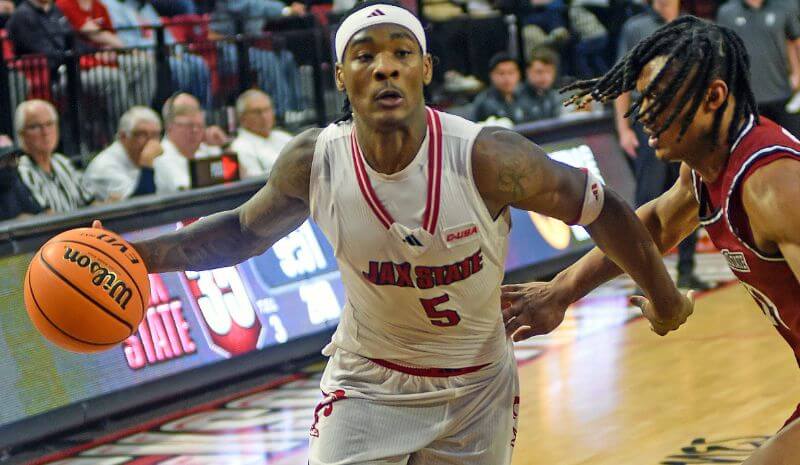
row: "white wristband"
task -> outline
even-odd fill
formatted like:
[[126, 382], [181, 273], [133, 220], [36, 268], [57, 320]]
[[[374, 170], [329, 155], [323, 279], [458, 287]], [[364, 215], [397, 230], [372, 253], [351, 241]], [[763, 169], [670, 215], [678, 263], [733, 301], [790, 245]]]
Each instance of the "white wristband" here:
[[586, 184], [583, 202], [581, 210], [575, 221], [568, 224], [573, 225], [578, 225], [587, 226], [596, 220], [599, 216], [602, 210], [604, 203], [604, 188], [602, 182], [588, 170], [582, 169], [586, 174]]

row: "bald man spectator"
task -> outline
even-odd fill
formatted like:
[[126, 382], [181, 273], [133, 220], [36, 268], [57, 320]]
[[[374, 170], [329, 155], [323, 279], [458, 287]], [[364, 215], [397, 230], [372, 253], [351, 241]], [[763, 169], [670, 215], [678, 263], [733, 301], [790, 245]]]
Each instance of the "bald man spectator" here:
[[220, 146], [205, 144], [206, 132], [205, 113], [201, 110], [198, 100], [189, 94], [182, 93], [172, 97], [166, 101], [162, 110], [162, 115], [167, 134], [162, 141], [164, 153], [153, 162], [155, 184], [157, 193], [170, 193], [191, 188], [191, 179], [189, 169], [189, 160], [219, 155], [221, 151]]
[[83, 185], [83, 173], [75, 167], [68, 158], [55, 152], [59, 140], [58, 115], [52, 104], [43, 100], [30, 100], [22, 103], [17, 107], [14, 117], [14, 126], [23, 154], [19, 162], [18, 170], [21, 179], [32, 194], [37, 203], [44, 209], [56, 212], [68, 212], [91, 204], [95, 197]]
[[291, 140], [292, 135], [284, 131], [274, 128], [275, 122], [275, 115], [272, 101], [269, 95], [260, 90], [254, 89], [244, 92], [236, 101], [236, 112], [240, 127], [236, 138], [231, 145], [231, 149], [237, 154], [240, 167], [240, 177], [245, 178], [269, 174], [282, 149]]
[[160, 141], [162, 129], [161, 121], [157, 113], [147, 107], [135, 106], [126, 112], [120, 120], [116, 141], [96, 156], [87, 167], [85, 175], [87, 186], [103, 201], [119, 201], [140, 195], [151, 194], [155, 192], [153, 161], [164, 152]]

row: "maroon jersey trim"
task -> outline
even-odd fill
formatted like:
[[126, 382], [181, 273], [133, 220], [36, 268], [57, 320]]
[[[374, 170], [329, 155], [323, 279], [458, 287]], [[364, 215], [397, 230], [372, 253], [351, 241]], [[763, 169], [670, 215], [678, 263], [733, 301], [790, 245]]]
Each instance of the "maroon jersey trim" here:
[[705, 214], [705, 210], [709, 210], [713, 208], [708, 195], [704, 195], [704, 187], [702, 179], [698, 176], [694, 170], [691, 170], [693, 192], [698, 204], [698, 212], [699, 224], [702, 226], [708, 226], [720, 220], [723, 214], [722, 208], [717, 209], [708, 214]]
[[732, 146], [731, 145], [730, 153], [734, 152], [742, 140], [749, 132], [754, 126], [755, 119], [753, 115], [750, 115], [747, 124], [743, 127]]
[[[423, 229], [434, 235], [439, 214], [441, 187], [442, 155], [442, 128], [438, 113], [427, 107], [428, 138], [429, 142], [428, 153], [428, 190], [425, 210], [423, 216]], [[353, 126], [351, 137], [351, 147], [356, 177], [362, 194], [366, 202], [377, 218], [382, 223], [386, 229], [390, 229], [395, 220], [376, 195], [366, 170], [362, 152], [356, 136], [355, 124]]]
[[729, 213], [731, 198], [751, 166], [758, 161], [768, 156], [782, 152], [790, 156], [800, 157], [800, 151], [794, 149], [790, 147], [777, 145], [763, 148], [752, 154], [748, 158], [742, 165], [734, 177], [729, 188], [724, 209], [726, 221], [729, 230], [739, 241], [743, 245], [761, 259], [770, 262], [785, 262], [785, 257], [771, 257], [758, 250], [741, 237], [732, 224]]

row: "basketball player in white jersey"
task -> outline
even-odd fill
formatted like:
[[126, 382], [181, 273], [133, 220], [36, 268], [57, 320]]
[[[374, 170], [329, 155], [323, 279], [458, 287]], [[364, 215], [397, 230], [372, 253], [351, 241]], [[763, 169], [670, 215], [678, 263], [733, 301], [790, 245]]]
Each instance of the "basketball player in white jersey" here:
[[134, 244], [151, 272], [231, 266], [263, 252], [311, 216], [334, 247], [347, 297], [336, 334], [324, 351], [330, 358], [321, 383], [325, 398], [315, 411], [311, 434], [309, 464], [418, 464], [506, 465], [511, 463], [519, 398], [517, 376], [510, 340], [506, 337], [499, 307], [511, 205], [586, 226], [596, 243], [638, 282], [649, 298], [644, 312], [659, 335], [678, 328], [692, 311], [692, 301], [675, 288], [648, 233], [626, 204], [588, 173], [551, 161], [541, 149], [515, 132], [485, 127], [425, 107], [422, 87], [431, 81], [432, 63], [421, 22], [408, 10], [386, 3], [361, 4], [344, 19], [335, 37], [337, 87], [347, 93], [353, 112], [349, 117], [324, 129], [311, 129], [297, 136], [283, 151], [265, 187], [239, 208], [213, 215], [175, 232]]

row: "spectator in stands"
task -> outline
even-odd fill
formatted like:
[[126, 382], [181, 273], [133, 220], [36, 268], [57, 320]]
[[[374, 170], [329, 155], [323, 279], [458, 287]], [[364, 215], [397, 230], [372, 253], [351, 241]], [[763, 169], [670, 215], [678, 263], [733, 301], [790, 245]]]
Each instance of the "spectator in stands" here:
[[[279, 46], [280, 37], [275, 37], [273, 41], [273, 50], [265, 50], [252, 45], [247, 48], [251, 68], [256, 72], [258, 87], [270, 94], [273, 98], [276, 113], [280, 118], [288, 111], [304, 110], [301, 95], [298, 66], [292, 53], [284, 46]], [[234, 21], [238, 19], [244, 20], [244, 32], [246, 36], [257, 37], [262, 33], [265, 22], [269, 19], [292, 16], [301, 16], [306, 14], [305, 4], [294, 1], [289, 6], [277, 0], [217, 0], [210, 27], [215, 34], [231, 36], [237, 33]], [[220, 69], [225, 75], [234, 75], [238, 73], [238, 54], [235, 45], [230, 43], [220, 43], [221, 58]]]
[[236, 106], [237, 117], [240, 125], [237, 136], [231, 145], [231, 149], [237, 154], [240, 168], [240, 177], [244, 178], [268, 174], [283, 148], [291, 139], [293, 135], [278, 129], [274, 129], [275, 116], [270, 96], [261, 90], [253, 89], [245, 92], [237, 99]]
[[157, 113], [147, 107], [134, 106], [123, 115], [119, 123], [116, 141], [96, 156], [87, 167], [85, 174], [85, 180], [89, 189], [102, 201], [120, 201], [135, 196], [155, 193], [153, 161], [164, 152], [160, 142], [162, 129], [161, 121]]
[[[567, 10], [564, 0], [495, 0], [496, 4], [505, 12], [514, 14], [518, 16], [522, 25], [523, 48], [527, 53], [537, 48], [544, 46], [560, 50], [569, 43], [570, 37], [567, 20]], [[530, 56], [524, 56], [526, 61], [530, 61]]]
[[[102, 0], [109, 13], [114, 27], [118, 30], [117, 35], [126, 47], [155, 47], [155, 34], [151, 27], [156, 26], [163, 26], [163, 22], [151, 3], [138, 0]], [[164, 29], [165, 41], [170, 46], [169, 61], [173, 89], [190, 93], [198, 97], [204, 108], [210, 108], [211, 100], [211, 79], [208, 65], [202, 57], [187, 52], [182, 45], [177, 45], [174, 37], [168, 29]], [[155, 66], [147, 68], [151, 74], [149, 78], [153, 85], [156, 81]]]
[[[96, 47], [119, 50], [127, 46], [117, 34], [109, 12], [100, 0], [56, 0], [56, 4], [64, 13], [75, 30], [80, 31], [82, 35]], [[132, 103], [141, 104], [150, 104], [155, 94], [156, 88], [155, 63], [153, 55], [139, 50], [132, 50], [105, 57], [111, 66], [119, 65], [123, 70], [130, 86], [129, 93], [132, 98]]]
[[574, 2], [569, 7], [568, 13], [571, 29], [575, 36], [576, 42], [574, 50], [576, 72], [579, 78], [588, 79], [605, 74], [609, 68], [605, 58], [608, 42], [608, 31], [593, 13], [585, 7]]
[[[196, 14], [197, 12], [196, 6], [193, 0], [150, 0], [150, 2], [157, 11], [160, 16], [169, 17], [191, 14]], [[146, 3], [146, 1], [142, 1], [142, 3]]]
[[514, 123], [523, 122], [525, 118], [525, 110], [522, 106], [520, 85], [521, 75], [518, 63], [504, 51], [493, 56], [489, 63], [491, 86], [475, 97], [472, 120], [478, 122], [485, 121], [491, 117], [509, 120]]
[[98, 48], [123, 48], [123, 43], [116, 34], [110, 17], [106, 8], [99, 0], [56, 0], [56, 6], [62, 11], [69, 21], [74, 29], [78, 31], [91, 43]]
[[18, 148], [14, 147], [12, 140], [7, 136], [0, 133], [0, 221], [13, 219], [23, 215], [31, 215], [41, 213], [42, 209], [22, 182], [19, 176], [17, 169], [20, 152]]
[[561, 97], [554, 86], [558, 73], [559, 57], [556, 52], [548, 48], [540, 47], [531, 54], [532, 58], [526, 69], [526, 81], [523, 86], [521, 106], [525, 112], [524, 121], [533, 121], [557, 117], [561, 114], [563, 106]]
[[[635, 192], [635, 201], [637, 208], [654, 199], [671, 187], [678, 178], [680, 165], [667, 163], [656, 158], [654, 149], [648, 146], [648, 137], [640, 123], [631, 124], [630, 120], [624, 117], [630, 107], [633, 98], [637, 98], [639, 94], [624, 93], [614, 101], [616, 126], [622, 148], [633, 160], [636, 183]], [[678, 18], [680, 14], [680, 0], [652, 0], [651, 8], [640, 14], [632, 17], [623, 25], [619, 40], [617, 57], [621, 58], [631, 50], [638, 42], [651, 34], [661, 26]], [[702, 290], [709, 288], [708, 284], [700, 280], [694, 273], [697, 232], [689, 236], [679, 245], [678, 274], [678, 287]]]
[[773, 120], [794, 134], [800, 136], [800, 116], [786, 112], [786, 105], [792, 94], [800, 88], [800, 66], [798, 62], [797, 49], [800, 45], [800, 21], [797, 16], [797, 7], [780, 1], [748, 0], [732, 0], [721, 6], [717, 15], [717, 22], [721, 25], [731, 28], [742, 38], [750, 58], [750, 80], [754, 83], [753, 90], [760, 114]]
[[244, 20], [244, 33], [250, 35], [257, 35], [263, 30], [265, 22], [270, 19], [293, 16], [304, 16], [307, 12], [304, 2], [293, 1], [288, 5], [278, 0], [217, 0], [215, 3], [214, 20], [220, 20], [219, 24], [212, 24], [213, 31], [223, 35], [232, 35], [236, 33], [235, 26], [231, 20], [240, 19]]
[[3, 28], [8, 19], [15, 9], [15, 3], [9, 0], [0, 0], [0, 28]]
[[188, 160], [218, 155], [222, 152], [218, 146], [209, 145], [203, 142], [206, 136], [205, 114], [200, 108], [199, 102], [193, 96], [183, 93], [169, 98], [163, 106], [162, 115], [166, 129], [166, 137], [162, 140], [163, 154], [153, 162], [155, 184], [157, 193], [168, 193], [191, 188], [191, 183]]
[[[18, 55], [35, 54], [42, 54], [48, 57], [51, 77], [55, 82], [57, 95], [63, 93], [66, 86], [66, 71], [62, 64], [74, 36], [74, 41], [72, 50], [81, 56], [80, 75], [82, 93], [87, 99], [81, 103], [85, 110], [86, 120], [116, 121], [120, 114], [133, 105], [128, 93], [128, 81], [124, 73], [116, 65], [92, 54], [97, 48], [79, 37], [75, 37], [75, 32], [59, 8], [53, 4], [53, 0], [25, 0], [20, 4], [12, 15], [7, 25], [8, 34]], [[97, 108], [101, 114], [94, 113]]]
[[53, 104], [43, 100], [28, 100], [18, 105], [14, 117], [14, 126], [23, 154], [19, 162], [18, 171], [22, 181], [32, 194], [37, 203], [44, 209], [56, 212], [66, 212], [89, 205], [94, 199], [94, 195], [83, 187], [83, 173], [75, 167], [68, 158], [58, 153], [54, 153], [59, 141], [58, 115]]
[[[230, 137], [226, 133], [222, 128], [216, 125], [207, 125], [204, 133], [203, 142], [210, 146], [218, 146], [220, 147], [228, 145], [231, 141]], [[202, 110], [199, 100], [192, 94], [184, 92], [177, 92], [169, 98], [173, 105], [193, 108], [198, 111]]]

